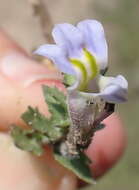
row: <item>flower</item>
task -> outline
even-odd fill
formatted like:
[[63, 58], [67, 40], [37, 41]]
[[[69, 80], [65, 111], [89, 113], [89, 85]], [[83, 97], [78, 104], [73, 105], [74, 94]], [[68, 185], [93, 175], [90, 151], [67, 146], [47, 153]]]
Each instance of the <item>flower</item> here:
[[[40, 46], [35, 52], [35, 53], [40, 55], [45, 56], [53, 61], [58, 68], [59, 68], [61, 72], [76, 76], [76, 82], [68, 90], [78, 90], [82, 92], [82, 94], [94, 97], [99, 97], [106, 101], [111, 103], [115, 103], [124, 102], [127, 98], [127, 92], [128, 84], [126, 80], [121, 74], [116, 77], [104, 77], [101, 73], [107, 69], [108, 57], [108, 50], [103, 27], [99, 21], [93, 20], [85, 20], [78, 23], [76, 27], [72, 25], [67, 23], [61, 24], [56, 25], [53, 30], [52, 34], [56, 44], [48, 44]], [[90, 83], [97, 83], [94, 85], [98, 87], [98, 92], [95, 92], [93, 88], [90, 89], [93, 91], [87, 93], [88, 87]]]

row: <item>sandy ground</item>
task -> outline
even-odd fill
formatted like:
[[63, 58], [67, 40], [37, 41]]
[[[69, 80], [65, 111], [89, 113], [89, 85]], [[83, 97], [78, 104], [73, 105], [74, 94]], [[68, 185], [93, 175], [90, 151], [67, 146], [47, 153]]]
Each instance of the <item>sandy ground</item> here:
[[[44, 43], [44, 39], [41, 31], [38, 18], [33, 16], [33, 13], [32, 8], [29, 3], [29, 0], [0, 0], [0, 26], [2, 27], [12, 36], [24, 47], [28, 50], [30, 50], [40, 44]], [[89, 9], [89, 4], [88, 2], [87, 4], [85, 0], [80, 0], [76, 1], [72, 0], [69, 1], [65, 0], [59, 0], [61, 1], [55, 0], [43, 0], [46, 5], [46, 3], [49, 5], [48, 8], [54, 24], [61, 22], [71, 22], [73, 23], [78, 21], [89, 17], [89, 13], [93, 11]]]

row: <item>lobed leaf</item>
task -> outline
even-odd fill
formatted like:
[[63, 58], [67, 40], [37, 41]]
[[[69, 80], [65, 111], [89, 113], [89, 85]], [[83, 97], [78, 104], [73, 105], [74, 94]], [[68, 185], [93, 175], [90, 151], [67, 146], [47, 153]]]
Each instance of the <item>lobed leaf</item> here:
[[24, 130], [22, 129], [18, 126], [13, 126], [13, 131], [12, 129], [11, 134], [14, 140], [15, 144], [15, 145], [23, 150], [29, 151], [36, 155], [40, 156], [43, 152], [43, 150], [41, 142], [41, 135], [39, 138], [39, 134], [34, 133], [32, 130]]
[[89, 168], [89, 160], [84, 153], [80, 153], [77, 157], [70, 157], [61, 155], [59, 151], [56, 149], [54, 150], [54, 154], [55, 160], [56, 160], [62, 165], [66, 168], [70, 170], [74, 173], [81, 179], [87, 183], [91, 184], [95, 184], [95, 180], [94, 182], [91, 172]]

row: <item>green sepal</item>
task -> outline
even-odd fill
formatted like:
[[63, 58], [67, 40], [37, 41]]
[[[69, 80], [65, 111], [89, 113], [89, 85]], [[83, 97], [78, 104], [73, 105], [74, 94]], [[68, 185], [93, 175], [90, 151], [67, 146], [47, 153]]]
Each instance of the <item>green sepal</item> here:
[[67, 87], [72, 86], [76, 81], [77, 80], [75, 76], [68, 74], [64, 73], [64, 75], [63, 84]]
[[90, 159], [82, 152], [80, 152], [78, 156], [74, 157], [66, 156], [61, 155], [61, 154], [56, 147], [54, 150], [54, 157], [56, 161], [57, 161], [66, 168], [70, 170], [71, 171], [82, 180], [86, 182], [87, 183], [91, 184], [95, 184], [95, 180], [94, 182], [92, 174], [89, 168]]

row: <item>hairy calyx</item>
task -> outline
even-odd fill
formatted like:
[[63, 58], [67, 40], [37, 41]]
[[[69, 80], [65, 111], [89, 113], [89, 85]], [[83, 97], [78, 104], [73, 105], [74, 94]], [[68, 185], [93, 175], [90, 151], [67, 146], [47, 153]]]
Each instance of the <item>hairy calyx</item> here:
[[71, 121], [71, 123], [66, 139], [64, 143], [61, 147], [61, 151], [63, 155], [72, 156], [78, 156], [79, 152], [82, 151], [88, 147], [91, 142], [93, 136], [96, 131], [105, 126], [101, 124], [100, 123], [114, 111], [114, 104], [107, 103], [100, 99], [91, 99], [87, 98], [84, 96], [80, 95], [80, 93], [76, 91], [68, 94], [69, 113]]

